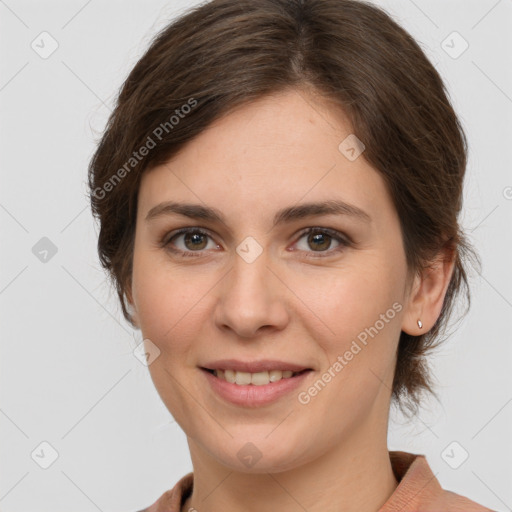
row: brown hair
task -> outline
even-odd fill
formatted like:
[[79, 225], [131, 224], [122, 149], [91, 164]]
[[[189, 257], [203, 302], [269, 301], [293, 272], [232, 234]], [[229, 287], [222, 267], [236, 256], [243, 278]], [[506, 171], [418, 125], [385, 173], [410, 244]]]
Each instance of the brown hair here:
[[336, 102], [351, 122], [353, 132], [366, 146], [364, 157], [384, 178], [399, 216], [409, 275], [425, 270], [445, 245], [452, 251], [455, 267], [438, 320], [429, 332], [417, 337], [401, 332], [392, 392], [392, 397], [404, 412], [417, 412], [421, 392], [427, 391], [435, 395], [425, 355], [441, 342], [456, 296], [465, 288], [469, 310], [470, 296], [465, 264], [468, 257], [480, 260], [458, 225], [467, 155], [467, 141], [441, 78], [414, 39], [382, 10], [369, 3], [355, 0], [214, 0], [189, 10], [157, 34], [122, 86], [115, 107], [89, 166], [90, 199], [93, 213], [100, 221], [98, 245], [99, 258], [116, 288], [125, 318], [134, 327], [127, 308], [125, 291], [130, 289], [138, 191], [142, 172], [166, 162], [212, 122], [236, 107], [269, 94], [292, 88], [321, 94], [325, 99]]

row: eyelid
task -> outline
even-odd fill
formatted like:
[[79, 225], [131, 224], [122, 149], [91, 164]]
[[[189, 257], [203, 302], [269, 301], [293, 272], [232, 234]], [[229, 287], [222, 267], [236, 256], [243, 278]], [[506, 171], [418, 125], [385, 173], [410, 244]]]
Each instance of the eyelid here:
[[353, 247], [353, 241], [345, 234], [335, 229], [326, 227], [316, 226], [311, 226], [300, 231], [294, 243], [294, 245], [302, 238], [306, 235], [320, 233], [325, 234], [339, 243], [339, 246], [333, 249], [329, 249], [325, 251], [297, 251], [300, 252], [304, 252], [306, 258], [326, 258], [337, 255], [348, 247]]
[[[210, 231], [204, 228], [194, 226], [190, 226], [171, 231], [165, 234], [161, 239], [159, 243], [160, 247], [164, 248], [164, 249], [169, 247], [171, 241], [181, 235], [186, 234], [191, 232], [200, 234], [205, 235], [214, 241], [218, 245]], [[193, 251], [183, 251], [178, 249], [172, 252], [182, 253], [187, 252], [195, 252]], [[203, 251], [195, 251], [198, 253], [205, 252]]]
[[324, 227], [320, 226], [313, 226], [306, 228], [302, 229], [297, 235], [297, 240], [301, 239], [305, 234], [314, 233], [325, 233], [341, 242], [348, 244], [353, 242], [352, 241], [349, 236], [333, 228]]

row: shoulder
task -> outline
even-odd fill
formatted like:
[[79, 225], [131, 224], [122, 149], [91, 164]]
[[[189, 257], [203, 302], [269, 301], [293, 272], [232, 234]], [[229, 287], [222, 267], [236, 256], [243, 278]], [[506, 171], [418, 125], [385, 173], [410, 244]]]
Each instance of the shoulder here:
[[163, 493], [153, 504], [148, 507], [136, 512], [180, 512], [182, 503], [191, 493], [193, 486], [193, 473], [191, 472], [182, 477], [174, 486], [173, 488]]
[[393, 512], [397, 510], [404, 512], [441, 512], [494, 512], [494, 511], [466, 497], [449, 490], [443, 489], [428, 463], [425, 455], [396, 451], [389, 454], [395, 476], [399, 484], [388, 500], [378, 512]]
[[474, 501], [473, 501], [466, 497], [448, 490], [443, 490], [439, 495], [432, 499], [431, 503], [429, 503], [429, 510], [435, 511], [444, 510], [451, 512], [496, 512]]

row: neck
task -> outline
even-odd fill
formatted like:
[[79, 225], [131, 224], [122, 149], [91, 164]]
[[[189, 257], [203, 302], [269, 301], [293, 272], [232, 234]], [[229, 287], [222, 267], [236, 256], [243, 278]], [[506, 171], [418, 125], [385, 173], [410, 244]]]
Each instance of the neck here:
[[188, 439], [194, 471], [193, 491], [182, 507], [181, 512], [188, 512], [191, 507], [199, 512], [219, 510], [226, 512], [273, 510], [288, 510], [292, 507], [310, 512], [374, 512], [380, 509], [393, 493], [398, 484], [392, 469], [387, 446], [387, 419], [377, 432], [373, 417], [368, 417], [365, 425], [358, 425], [349, 436], [339, 433], [343, 438], [335, 447], [306, 463], [289, 470], [279, 472], [245, 473], [221, 465], [189, 437]]

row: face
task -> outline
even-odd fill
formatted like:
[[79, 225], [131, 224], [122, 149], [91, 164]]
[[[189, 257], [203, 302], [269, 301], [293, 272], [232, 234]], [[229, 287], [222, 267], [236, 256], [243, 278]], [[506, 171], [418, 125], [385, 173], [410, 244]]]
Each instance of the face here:
[[[184, 148], [172, 161], [146, 172], [140, 184], [130, 299], [149, 352], [159, 353], [148, 369], [163, 402], [196, 448], [223, 466], [245, 471], [281, 471], [306, 463], [364, 432], [369, 435], [386, 424], [397, 346], [405, 309], [406, 264], [398, 217], [380, 174], [364, 160], [364, 153], [354, 160], [352, 153], [338, 147], [352, 132], [344, 115], [317, 97], [289, 90], [240, 107], [212, 125]], [[218, 392], [210, 374], [200, 368], [224, 358], [245, 361], [278, 360], [308, 369], [285, 394], [266, 402], [256, 402], [262, 388], [252, 396], [247, 384], [238, 404]], [[192, 217], [160, 206], [166, 202], [192, 204], [214, 210], [220, 218]], [[348, 209], [323, 213], [299, 207], [329, 201], [343, 202], [365, 213], [357, 215]], [[263, 456], [253, 469], [243, 462], [243, 450], [253, 450]], [[276, 220], [276, 213], [295, 207]], [[239, 385], [223, 383], [223, 389]], [[268, 386], [283, 386], [283, 380]]]

